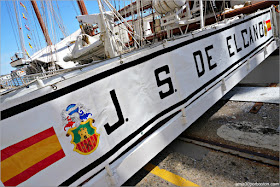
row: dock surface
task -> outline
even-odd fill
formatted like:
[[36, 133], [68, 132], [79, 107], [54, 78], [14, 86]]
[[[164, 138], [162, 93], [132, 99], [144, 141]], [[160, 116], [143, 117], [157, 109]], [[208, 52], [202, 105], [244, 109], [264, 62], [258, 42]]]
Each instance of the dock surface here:
[[219, 101], [177, 138], [125, 183], [124, 186], [223, 186], [279, 186], [279, 104], [275, 103], [262, 103], [256, 113], [249, 112], [255, 107], [256, 102], [238, 101], [231, 101], [228, 95]]

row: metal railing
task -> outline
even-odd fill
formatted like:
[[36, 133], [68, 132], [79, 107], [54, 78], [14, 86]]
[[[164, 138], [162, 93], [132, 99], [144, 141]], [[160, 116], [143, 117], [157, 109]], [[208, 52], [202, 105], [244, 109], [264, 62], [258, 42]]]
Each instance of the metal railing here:
[[[50, 71], [41, 73], [26, 75], [22, 76], [14, 75], [10, 74], [10, 75], [3, 75], [0, 81], [1, 87], [4, 89], [12, 89], [19, 88], [23, 86], [26, 86], [32, 83], [37, 79], [42, 79], [40, 80], [46, 79], [53, 76], [67, 72], [72, 71], [78, 68], [71, 68], [67, 69], [53, 71]], [[3, 78], [6, 76], [8, 78]]]
[[85, 67], [101, 62], [99, 61], [95, 61], [97, 62], [81, 65], [80, 65], [76, 67], [66, 69], [51, 71], [34, 74], [19, 76], [16, 74], [13, 75], [11, 74], [1, 76], [0, 80], [1, 88], [8, 90], [12, 90], [17, 89], [24, 87], [25, 87], [39, 79], [43, 80], [48, 78], [54, 76], [64, 73], [65, 73], [79, 69], [85, 68]]

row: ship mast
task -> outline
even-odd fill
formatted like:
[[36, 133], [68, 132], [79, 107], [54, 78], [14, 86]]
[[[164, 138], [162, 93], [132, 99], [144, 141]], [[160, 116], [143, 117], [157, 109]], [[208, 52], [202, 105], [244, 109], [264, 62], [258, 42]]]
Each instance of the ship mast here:
[[32, 0], [31, 2], [34, 10], [36, 14], [38, 20], [40, 24], [42, 30], [45, 37], [45, 39], [46, 41], [49, 46], [53, 44], [52, 43], [48, 33], [48, 30], [47, 30], [42, 18], [38, 8], [37, 4], [35, 0]]
[[83, 0], [77, 0], [78, 5], [81, 13], [83, 15], [88, 15], [88, 14], [85, 4]]
[[22, 27], [20, 20], [18, 16], [18, 12], [15, 1], [14, 0], [13, 4], [15, 11], [17, 23], [19, 34], [20, 38], [21, 48], [23, 56], [23, 59], [26, 59], [25, 52], [26, 51], [24, 45], [24, 41]]

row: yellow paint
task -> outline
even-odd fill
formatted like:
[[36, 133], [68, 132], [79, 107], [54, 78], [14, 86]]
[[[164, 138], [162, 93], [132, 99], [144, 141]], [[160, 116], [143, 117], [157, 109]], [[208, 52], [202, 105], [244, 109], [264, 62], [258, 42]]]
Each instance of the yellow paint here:
[[264, 23], [263, 27], [264, 25], [265, 36], [267, 36], [267, 27], [265, 21], [263, 21], [263, 25]]
[[49, 137], [25, 149], [15, 154], [1, 162], [1, 180], [3, 183], [27, 169], [35, 164], [62, 149], [60, 144], [56, 135], [53, 135]]
[[146, 170], [150, 172], [155, 175], [156, 175], [165, 180], [178, 186], [198, 186], [198, 185], [181, 177], [166, 170], [162, 169], [159, 168], [159, 167], [149, 163], [143, 168]]
[[268, 29], [272, 28], [271, 27], [271, 22], [267, 22], [269, 23], [266, 23]]

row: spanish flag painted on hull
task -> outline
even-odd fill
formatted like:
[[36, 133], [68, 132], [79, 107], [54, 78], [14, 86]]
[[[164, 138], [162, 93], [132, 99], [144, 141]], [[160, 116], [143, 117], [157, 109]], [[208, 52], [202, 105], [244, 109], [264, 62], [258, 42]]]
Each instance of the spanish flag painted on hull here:
[[267, 31], [270, 31], [271, 29], [271, 23], [270, 19], [266, 21], [267, 29]]
[[53, 127], [48, 129], [26, 139], [13, 145], [1, 150], [1, 180], [5, 186], [15, 186], [27, 180], [34, 175], [64, 157], [65, 157], [65, 154], [54, 131]]

